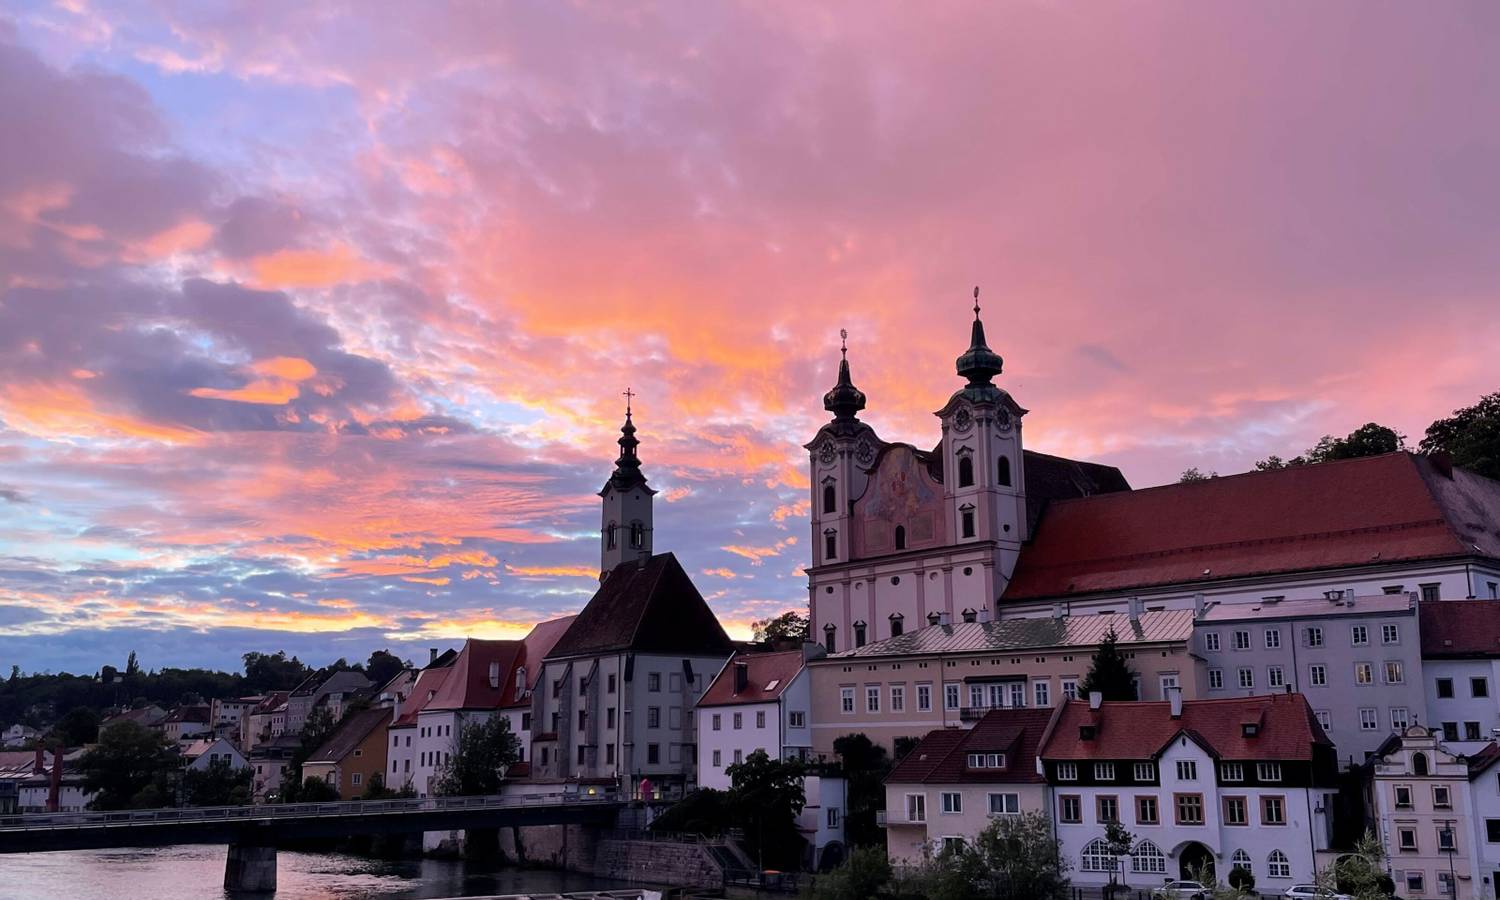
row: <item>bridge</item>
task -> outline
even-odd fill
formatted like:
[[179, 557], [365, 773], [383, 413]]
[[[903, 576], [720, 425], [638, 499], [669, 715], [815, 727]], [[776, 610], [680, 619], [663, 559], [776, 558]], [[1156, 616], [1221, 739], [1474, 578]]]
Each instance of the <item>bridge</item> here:
[[395, 799], [247, 806], [184, 808], [0, 816], [0, 853], [12, 853], [187, 844], [228, 844], [225, 889], [243, 891], [274, 891], [276, 883], [276, 849], [277, 843], [360, 834], [390, 834], [519, 826], [584, 824], [610, 826], [624, 803], [612, 793], [590, 797], [572, 792], [522, 795]]

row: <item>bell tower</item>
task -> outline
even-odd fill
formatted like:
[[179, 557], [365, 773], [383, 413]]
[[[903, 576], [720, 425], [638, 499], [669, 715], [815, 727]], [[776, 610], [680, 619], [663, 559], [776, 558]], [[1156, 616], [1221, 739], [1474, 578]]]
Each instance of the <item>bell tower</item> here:
[[628, 388], [624, 393], [627, 403], [625, 419], [618, 442], [620, 450], [615, 469], [599, 494], [602, 500], [601, 543], [601, 582], [619, 563], [652, 555], [652, 497], [656, 493], [646, 482], [637, 453], [639, 443], [633, 423], [631, 403], [635, 394]]

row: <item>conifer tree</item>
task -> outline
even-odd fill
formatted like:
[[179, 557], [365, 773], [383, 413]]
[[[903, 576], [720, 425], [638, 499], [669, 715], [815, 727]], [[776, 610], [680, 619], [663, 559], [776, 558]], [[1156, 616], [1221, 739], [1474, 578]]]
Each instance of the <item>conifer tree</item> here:
[[1137, 699], [1134, 683], [1135, 674], [1130, 668], [1117, 646], [1117, 634], [1112, 627], [1106, 634], [1093, 660], [1092, 666], [1078, 689], [1079, 697], [1085, 699], [1093, 692], [1100, 692], [1106, 701], [1131, 701]]

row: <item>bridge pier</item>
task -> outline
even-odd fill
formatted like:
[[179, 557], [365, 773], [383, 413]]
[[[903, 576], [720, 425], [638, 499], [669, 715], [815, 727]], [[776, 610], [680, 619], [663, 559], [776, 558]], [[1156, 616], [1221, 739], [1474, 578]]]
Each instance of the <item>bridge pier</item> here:
[[231, 843], [228, 847], [224, 880], [224, 888], [231, 892], [260, 893], [274, 893], [277, 887], [277, 852], [275, 847], [235, 843]]

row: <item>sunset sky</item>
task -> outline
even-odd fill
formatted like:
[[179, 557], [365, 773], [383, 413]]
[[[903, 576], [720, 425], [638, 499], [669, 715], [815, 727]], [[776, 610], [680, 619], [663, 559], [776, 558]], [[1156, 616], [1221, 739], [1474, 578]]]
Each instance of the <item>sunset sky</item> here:
[[1375, 419], [1418, 439], [1429, 421], [1500, 387], [1500, 5], [1492, 3], [654, 3], [10, 2], [0, 4], [0, 665], [91, 672], [137, 649], [144, 665], [235, 665], [242, 651], [286, 649], [319, 663], [389, 645], [415, 657], [468, 636], [520, 636], [533, 621], [577, 610], [596, 584], [599, 487], [611, 469], [625, 386], [634, 388], [644, 470], [657, 490], [656, 549], [675, 551], [733, 634], [748, 635], [748, 622], [806, 602], [806, 442], [821, 423], [845, 327], [855, 376], [880, 435], [930, 448], [967, 337], [972, 285], [981, 284], [990, 343], [1007, 361], [1001, 382], [1027, 408], [1027, 447], [1117, 464], [1136, 487], [1171, 481], [1187, 466], [1228, 473]]

